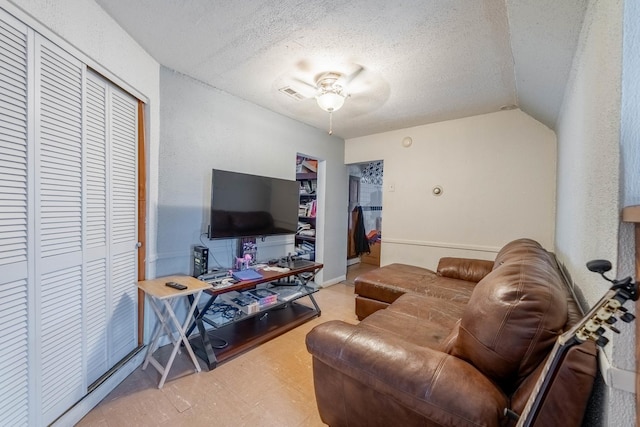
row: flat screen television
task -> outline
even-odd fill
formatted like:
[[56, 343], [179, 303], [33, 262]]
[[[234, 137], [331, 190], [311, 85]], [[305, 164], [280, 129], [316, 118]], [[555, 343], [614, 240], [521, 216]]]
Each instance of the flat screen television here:
[[297, 230], [299, 199], [299, 186], [298, 181], [213, 169], [212, 173], [210, 230], [209, 239], [245, 237], [257, 237], [274, 235], [295, 234]]

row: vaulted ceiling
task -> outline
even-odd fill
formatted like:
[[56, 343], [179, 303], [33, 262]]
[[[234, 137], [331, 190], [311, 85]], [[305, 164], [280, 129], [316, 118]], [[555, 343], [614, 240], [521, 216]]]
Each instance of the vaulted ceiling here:
[[162, 65], [253, 103], [321, 129], [328, 129], [329, 114], [319, 108], [310, 89], [321, 73], [332, 71], [354, 76], [346, 89], [351, 95], [340, 110], [333, 114], [334, 135], [348, 138], [491, 112], [516, 106], [548, 126], [554, 128], [579, 37], [587, 0], [339, 0], [253, 0], [249, 1], [173, 0], [96, 0], [130, 35]]

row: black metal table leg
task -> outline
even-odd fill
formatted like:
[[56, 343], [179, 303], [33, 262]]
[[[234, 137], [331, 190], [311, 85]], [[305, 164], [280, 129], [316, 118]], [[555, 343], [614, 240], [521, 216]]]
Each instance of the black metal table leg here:
[[[202, 319], [217, 297], [217, 295], [212, 295], [206, 303], [202, 310], [196, 309], [194, 313], [194, 322], [187, 331], [186, 336], [189, 337], [193, 330], [197, 327], [200, 336], [201, 346], [205, 353], [200, 355], [205, 357], [204, 359], [209, 369], [214, 369], [217, 365], [217, 360], [210, 340]], [[193, 303], [191, 295], [189, 296], [191, 304]]]

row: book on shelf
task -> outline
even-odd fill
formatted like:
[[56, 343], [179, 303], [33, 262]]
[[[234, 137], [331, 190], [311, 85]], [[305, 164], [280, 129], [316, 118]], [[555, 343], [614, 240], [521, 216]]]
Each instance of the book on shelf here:
[[244, 269], [246, 270], [234, 271], [232, 273], [232, 277], [237, 280], [239, 281], [250, 280], [257, 280], [262, 278], [263, 277], [260, 273], [253, 269]]
[[298, 156], [296, 162], [296, 173], [317, 173], [318, 164], [318, 160]]
[[298, 221], [297, 230], [299, 232], [303, 230], [311, 229], [311, 224], [303, 222]]
[[238, 306], [244, 313], [249, 314], [257, 313], [260, 309], [260, 304], [256, 299], [249, 295], [245, 295], [241, 293], [236, 296], [230, 298], [229, 301]]
[[307, 203], [303, 203], [299, 205], [299, 216], [311, 218], [315, 218], [317, 213], [317, 202], [314, 200]]
[[317, 172], [317, 169], [318, 161], [313, 159], [304, 159], [302, 162], [302, 166], [308, 170], [313, 173]]
[[300, 252], [304, 253], [315, 252], [315, 247], [313, 243], [305, 241], [303, 241], [296, 247]]

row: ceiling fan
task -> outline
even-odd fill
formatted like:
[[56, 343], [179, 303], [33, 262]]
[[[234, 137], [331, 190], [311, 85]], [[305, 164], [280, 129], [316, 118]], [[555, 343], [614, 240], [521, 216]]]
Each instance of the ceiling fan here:
[[355, 64], [355, 69], [348, 74], [337, 71], [327, 71], [317, 74], [313, 79], [313, 84], [300, 78], [296, 77], [292, 78], [294, 85], [281, 88], [279, 90], [297, 99], [309, 99], [314, 98], [321, 109], [329, 113], [329, 134], [333, 134], [332, 125], [332, 113], [339, 110], [344, 104], [346, 99], [352, 95], [352, 82], [365, 70], [363, 66]]

